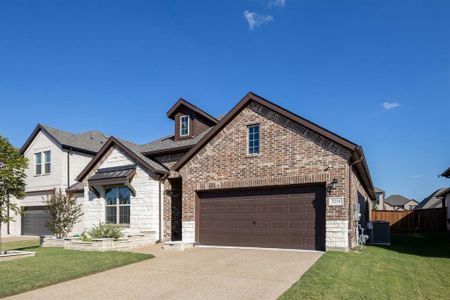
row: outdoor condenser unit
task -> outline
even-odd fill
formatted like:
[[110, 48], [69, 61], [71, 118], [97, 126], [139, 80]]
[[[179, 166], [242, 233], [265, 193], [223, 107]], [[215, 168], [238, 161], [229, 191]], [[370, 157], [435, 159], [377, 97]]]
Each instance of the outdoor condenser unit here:
[[370, 242], [371, 244], [384, 245], [390, 245], [390, 226], [389, 222], [385, 221], [374, 221], [370, 223], [372, 228], [371, 227], [370, 234]]

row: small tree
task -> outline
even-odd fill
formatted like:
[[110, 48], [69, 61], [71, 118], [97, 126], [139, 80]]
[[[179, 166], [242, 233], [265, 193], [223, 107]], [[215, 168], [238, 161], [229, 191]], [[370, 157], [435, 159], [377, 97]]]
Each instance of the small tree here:
[[80, 218], [83, 215], [81, 205], [77, 204], [76, 199], [70, 194], [64, 194], [59, 190], [54, 194], [47, 199], [47, 204], [46, 209], [50, 215], [50, 219], [47, 223], [47, 227], [54, 233], [57, 238], [62, 238], [66, 237], [70, 232], [75, 224]]
[[0, 136], [0, 253], [3, 253], [1, 241], [1, 236], [2, 224], [15, 221], [13, 216], [11, 216], [11, 211], [14, 215], [18, 214], [22, 214], [22, 211], [18, 205], [10, 201], [10, 197], [12, 196], [18, 199], [23, 198], [25, 185], [25, 170], [28, 166], [28, 162], [26, 158], [22, 156], [18, 150], [10, 144], [7, 138]]

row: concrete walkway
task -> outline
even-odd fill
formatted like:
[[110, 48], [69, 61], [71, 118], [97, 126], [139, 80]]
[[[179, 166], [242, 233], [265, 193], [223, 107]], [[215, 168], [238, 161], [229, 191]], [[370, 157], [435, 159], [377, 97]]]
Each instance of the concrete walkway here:
[[135, 250], [135, 252], [143, 252], [155, 254], [156, 258], [146, 261], [118, 268], [14, 296], [7, 299], [131, 299], [275, 299], [299, 279], [301, 275], [313, 265], [320, 257], [322, 253], [273, 250], [251, 250], [237, 249], [203, 248], [198, 247], [184, 251], [163, 250], [157, 245]]

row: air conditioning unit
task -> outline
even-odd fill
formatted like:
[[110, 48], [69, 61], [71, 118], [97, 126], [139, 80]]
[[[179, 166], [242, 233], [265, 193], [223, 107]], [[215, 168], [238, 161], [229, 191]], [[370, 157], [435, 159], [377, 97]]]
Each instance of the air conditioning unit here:
[[369, 222], [369, 226], [368, 227], [370, 230], [370, 242], [371, 244], [380, 245], [390, 245], [390, 226], [389, 222], [385, 221], [372, 221], [374, 222]]

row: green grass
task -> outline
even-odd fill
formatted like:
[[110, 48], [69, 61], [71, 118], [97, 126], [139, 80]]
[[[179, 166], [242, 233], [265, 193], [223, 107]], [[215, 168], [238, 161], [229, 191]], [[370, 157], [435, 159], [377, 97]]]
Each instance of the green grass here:
[[0, 262], [0, 274], [2, 274], [0, 282], [0, 297], [3, 297], [50, 285], [106, 270], [152, 258], [153, 256], [149, 254], [132, 253], [112, 251], [110, 252], [90, 252], [67, 250], [60, 248], [48, 248], [32, 247], [25, 250], [37, 252], [37, 256], [9, 261]]
[[35, 238], [37, 239], [31, 239], [18, 241], [12, 242], [3, 243], [1, 248], [3, 249], [1, 250], [9, 250], [26, 248], [30, 247], [34, 247], [39, 245], [39, 238]]
[[361, 253], [353, 252], [346, 253], [340, 252], [327, 252], [319, 260], [304, 276], [282, 295], [279, 299], [450, 299], [450, 233], [425, 233], [423, 234], [406, 234], [392, 236], [392, 246], [386, 247], [367, 246]]

